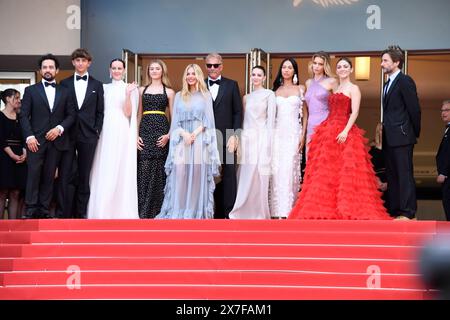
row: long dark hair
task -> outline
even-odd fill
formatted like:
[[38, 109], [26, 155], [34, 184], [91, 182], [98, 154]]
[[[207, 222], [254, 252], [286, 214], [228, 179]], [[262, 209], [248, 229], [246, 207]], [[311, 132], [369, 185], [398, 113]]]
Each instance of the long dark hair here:
[[289, 61], [291, 62], [294, 69], [294, 72], [293, 79], [296, 75], [299, 82], [299, 77], [297, 61], [296, 63], [295, 59], [290, 57], [291, 58], [285, 58], [281, 63], [276, 77], [273, 83], [273, 89], [271, 90], [276, 91], [283, 83], [282, 72], [282, 68], [283, 64], [287, 61]]

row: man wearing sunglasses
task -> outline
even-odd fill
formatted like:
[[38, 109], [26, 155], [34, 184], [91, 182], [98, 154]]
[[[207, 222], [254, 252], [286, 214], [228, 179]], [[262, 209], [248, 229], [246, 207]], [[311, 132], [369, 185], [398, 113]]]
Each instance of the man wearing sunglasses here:
[[221, 181], [217, 185], [214, 193], [215, 209], [214, 218], [219, 219], [227, 218], [234, 205], [237, 191], [236, 165], [236, 158], [235, 154], [238, 144], [238, 130], [242, 128], [242, 103], [239, 88], [236, 81], [222, 77], [223, 61], [221, 56], [216, 53], [211, 53], [205, 58], [208, 76], [205, 80], [209, 90], [212, 95], [216, 129], [220, 131], [221, 135], [217, 133], [217, 143], [222, 164]]

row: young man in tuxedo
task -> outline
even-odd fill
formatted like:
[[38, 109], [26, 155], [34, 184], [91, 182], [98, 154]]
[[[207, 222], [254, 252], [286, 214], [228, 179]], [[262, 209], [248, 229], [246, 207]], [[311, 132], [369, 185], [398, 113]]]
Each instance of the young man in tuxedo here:
[[61, 84], [69, 90], [77, 114], [75, 123], [68, 133], [70, 148], [63, 154], [60, 165], [60, 173], [59, 177], [61, 186], [58, 193], [58, 203], [57, 216], [64, 218], [76, 217], [79, 218], [86, 218], [87, 209], [90, 193], [89, 178], [99, 136], [102, 129], [104, 113], [104, 109], [103, 84], [89, 75], [88, 69], [92, 62], [92, 58], [88, 51], [82, 48], [74, 50], [71, 56], [75, 72], [73, 75], [61, 81]]
[[217, 185], [214, 193], [215, 207], [215, 211], [214, 218], [219, 219], [227, 218], [233, 207], [236, 198], [237, 190], [236, 163], [235, 153], [238, 146], [238, 130], [242, 128], [242, 103], [239, 88], [236, 81], [222, 77], [223, 63], [222, 57], [216, 53], [211, 53], [205, 58], [208, 77], [205, 81], [212, 96], [216, 130], [221, 131], [217, 135], [217, 143], [222, 165], [221, 176], [221, 180]]
[[417, 206], [415, 181], [413, 174], [413, 149], [420, 134], [421, 120], [421, 112], [415, 84], [412, 78], [400, 72], [404, 62], [403, 52], [399, 47], [393, 46], [382, 52], [381, 68], [389, 77], [383, 88], [383, 148], [385, 152], [387, 187], [389, 202], [389, 213], [398, 219], [414, 219], [416, 214]]
[[441, 142], [436, 156], [436, 160], [438, 176], [437, 177], [437, 182], [442, 185], [442, 200], [447, 222], [450, 221], [450, 178], [449, 180], [450, 172], [450, 116], [450, 99], [443, 102], [441, 109], [441, 117], [445, 124], [446, 124], [446, 128]]
[[55, 77], [59, 70], [59, 62], [53, 54], [47, 54], [39, 60], [39, 71], [43, 79], [39, 82], [26, 88], [23, 97], [20, 116], [20, 122], [26, 141], [28, 152], [28, 170], [25, 199], [26, 211], [24, 218], [51, 218], [49, 208], [53, 192], [53, 188], [56, 170], [62, 152], [69, 148], [69, 141], [65, 130], [70, 130], [75, 120], [75, 109], [69, 91], [64, 87], [56, 84]]

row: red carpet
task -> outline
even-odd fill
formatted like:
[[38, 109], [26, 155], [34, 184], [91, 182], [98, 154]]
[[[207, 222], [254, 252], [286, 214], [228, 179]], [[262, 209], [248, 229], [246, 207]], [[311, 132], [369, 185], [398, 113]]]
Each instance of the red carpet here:
[[315, 221], [267, 220], [261, 221], [233, 220], [16, 220], [12, 221], [0, 221], [0, 299], [255, 299], [259, 300], [296, 299], [430, 299], [434, 294], [423, 287], [417, 267], [418, 251], [425, 242], [448, 227], [448, 223], [431, 221]]

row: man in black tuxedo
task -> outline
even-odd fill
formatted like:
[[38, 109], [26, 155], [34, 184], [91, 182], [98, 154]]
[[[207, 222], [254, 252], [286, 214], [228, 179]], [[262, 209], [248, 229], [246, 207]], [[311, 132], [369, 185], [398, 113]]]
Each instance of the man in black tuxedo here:
[[[63, 154], [60, 165], [60, 173], [59, 177], [61, 186], [58, 193], [58, 206], [57, 213], [59, 217], [67, 218], [72, 216], [80, 218], [86, 218], [87, 208], [90, 195], [89, 179], [92, 165], [98, 140], [103, 124], [104, 108], [103, 84], [89, 75], [88, 69], [93, 59], [87, 50], [80, 48], [71, 53], [72, 63], [75, 69], [75, 73], [60, 83], [70, 91], [72, 100], [77, 112], [77, 115], [75, 123], [68, 133], [70, 145], [70, 148]], [[72, 204], [75, 199], [75, 206]], [[75, 188], [75, 198], [73, 194]]]
[[55, 56], [49, 54], [42, 57], [39, 61], [39, 71], [43, 79], [42, 81], [26, 88], [23, 97], [20, 116], [20, 123], [25, 137], [28, 150], [28, 170], [25, 199], [26, 209], [25, 218], [51, 218], [49, 208], [53, 192], [53, 188], [56, 170], [62, 151], [69, 149], [68, 135], [63, 132], [69, 130], [75, 120], [75, 109], [69, 91], [62, 86], [56, 84], [55, 77], [59, 70], [59, 62]]
[[236, 162], [235, 152], [238, 146], [238, 130], [242, 128], [242, 103], [238, 85], [236, 81], [220, 76], [223, 69], [223, 61], [221, 56], [216, 53], [211, 53], [206, 58], [206, 66], [209, 77], [205, 80], [213, 99], [213, 105], [216, 129], [222, 134], [217, 133], [217, 143], [222, 165], [221, 180], [217, 185], [214, 193], [215, 207], [215, 211], [214, 218], [219, 219], [227, 218], [233, 207], [235, 202], [237, 191]]
[[441, 109], [441, 117], [446, 125], [446, 129], [438, 150], [436, 157], [437, 170], [438, 174], [437, 178], [437, 182], [442, 185], [442, 200], [447, 222], [450, 221], [450, 178], [449, 180], [450, 172], [450, 128], [450, 99], [443, 102]]
[[393, 46], [382, 52], [381, 68], [390, 77], [384, 86], [383, 97], [383, 147], [385, 151], [386, 173], [389, 203], [389, 213], [398, 219], [414, 219], [417, 209], [416, 190], [413, 172], [413, 149], [420, 134], [421, 120], [421, 112], [415, 84], [411, 77], [400, 72], [404, 62], [403, 52], [399, 47]]

